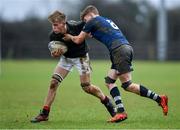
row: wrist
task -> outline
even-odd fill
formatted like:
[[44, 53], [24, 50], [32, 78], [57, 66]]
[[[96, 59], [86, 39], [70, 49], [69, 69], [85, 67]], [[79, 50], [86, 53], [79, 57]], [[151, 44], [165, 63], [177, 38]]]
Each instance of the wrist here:
[[70, 37], [71, 41], [73, 41], [73, 37], [74, 38], [71, 34]]

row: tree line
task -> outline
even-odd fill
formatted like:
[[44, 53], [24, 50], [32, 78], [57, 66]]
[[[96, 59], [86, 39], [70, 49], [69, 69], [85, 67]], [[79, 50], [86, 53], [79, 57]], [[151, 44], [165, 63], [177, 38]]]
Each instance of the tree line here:
[[[157, 44], [156, 40], [157, 28], [157, 9], [152, 6], [148, 2], [144, 1], [140, 3], [129, 0], [124, 0], [117, 2], [105, 2], [94, 0], [84, 0], [84, 1], [79, 8], [73, 15], [68, 14], [68, 20], [72, 19], [79, 20], [79, 11], [87, 5], [92, 4], [96, 6], [99, 10], [101, 15], [110, 18], [115, 22], [125, 35], [135, 49], [137, 59], [156, 59]], [[48, 22], [46, 18], [40, 19], [36, 16], [31, 16], [22, 21], [15, 21], [11, 22], [3, 20], [1, 20], [1, 30], [2, 54], [2, 58], [50, 58], [50, 56], [47, 47], [48, 40], [48, 35], [51, 30], [51, 26]], [[175, 8], [167, 10], [168, 18], [168, 59], [173, 60], [179, 60], [180, 58], [180, 8]], [[93, 58], [105, 58], [104, 53], [101, 56], [95, 48], [99, 48], [99, 45], [100, 44], [89, 44], [92, 49], [90, 53], [94, 53]], [[105, 53], [107, 51], [102, 47], [100, 47]], [[67, 5], [71, 3], [66, 2]]]

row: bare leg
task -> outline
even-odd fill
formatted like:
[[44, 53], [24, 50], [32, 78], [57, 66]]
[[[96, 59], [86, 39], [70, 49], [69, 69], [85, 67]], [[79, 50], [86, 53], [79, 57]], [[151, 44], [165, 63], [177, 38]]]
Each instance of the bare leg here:
[[90, 83], [90, 74], [84, 74], [80, 76], [81, 85], [83, 89], [86, 93], [90, 94], [100, 99], [102, 104], [104, 104], [104, 106], [105, 106], [107, 110], [110, 114], [112, 117], [116, 114], [114, 108], [114, 107], [109, 97], [105, 96], [103, 92], [102, 92], [100, 88]]
[[69, 71], [66, 70], [62, 68], [57, 65], [54, 71], [53, 76], [51, 80], [48, 92], [48, 94], [44, 102], [44, 104], [43, 108], [38, 116], [37, 116], [30, 121], [33, 123], [44, 121], [47, 121], [48, 119], [49, 114], [50, 110], [50, 108], [52, 104], [54, 101], [56, 94], [57, 89], [60, 82], [66, 77], [69, 72]]
[[[59, 84], [59, 81], [55, 80], [57, 79], [52, 78], [51, 82], [49, 87], [48, 94], [45, 100], [44, 105], [45, 106], [51, 107], [52, 104], [55, 98], [57, 89]], [[69, 71], [66, 70], [58, 66], [57, 65], [54, 71], [54, 73], [56, 73], [62, 76], [63, 79], [66, 77], [69, 72]]]
[[90, 83], [90, 74], [84, 74], [80, 76], [80, 80], [82, 87], [85, 92], [90, 94], [100, 99], [100, 100], [104, 100], [105, 99], [105, 95], [103, 93], [100, 88]]
[[122, 83], [122, 87], [127, 91], [137, 94], [141, 96], [146, 97], [155, 101], [161, 106], [163, 111], [164, 115], [167, 115], [168, 111], [168, 97], [165, 95], [159, 95], [152, 91], [142, 85], [137, 84], [135, 83], [131, 83], [131, 73], [129, 72], [124, 74], [123, 74], [119, 76], [119, 80], [120, 79]]

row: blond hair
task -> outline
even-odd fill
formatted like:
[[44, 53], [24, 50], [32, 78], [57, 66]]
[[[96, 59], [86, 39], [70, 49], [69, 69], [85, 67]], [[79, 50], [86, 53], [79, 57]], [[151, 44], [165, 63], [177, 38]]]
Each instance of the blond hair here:
[[63, 13], [58, 11], [54, 11], [53, 13], [48, 16], [48, 21], [51, 23], [65, 21], [66, 19], [66, 15]]
[[99, 15], [99, 11], [98, 10], [95, 6], [91, 5], [87, 6], [80, 14], [81, 21], [82, 20], [83, 20], [86, 14], [87, 15], [89, 13], [93, 13], [97, 15]]

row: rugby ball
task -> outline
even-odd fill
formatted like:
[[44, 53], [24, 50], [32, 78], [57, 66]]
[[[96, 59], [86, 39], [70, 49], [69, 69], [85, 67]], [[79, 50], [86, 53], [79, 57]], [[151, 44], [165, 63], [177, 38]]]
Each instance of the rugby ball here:
[[48, 47], [51, 53], [58, 52], [56, 51], [61, 50], [61, 54], [62, 54], [66, 53], [68, 49], [66, 45], [64, 45], [66, 44], [60, 41], [51, 41], [50, 43], [49, 41]]

